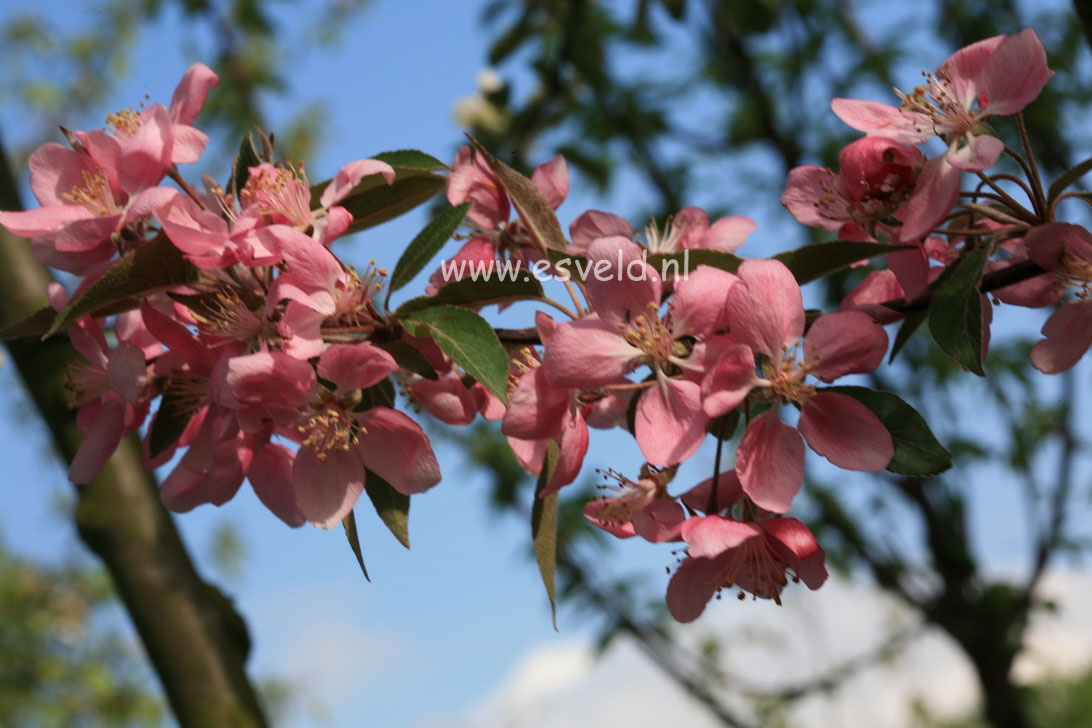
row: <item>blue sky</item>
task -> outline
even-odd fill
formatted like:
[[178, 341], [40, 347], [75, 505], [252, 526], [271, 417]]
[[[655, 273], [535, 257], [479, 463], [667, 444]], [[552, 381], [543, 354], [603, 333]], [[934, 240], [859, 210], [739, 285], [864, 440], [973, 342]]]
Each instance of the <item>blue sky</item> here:
[[[536, 570], [526, 556], [530, 530], [523, 521], [492, 515], [486, 508], [487, 481], [461, 464], [460, 453], [450, 445], [436, 444], [446, 478], [435, 490], [413, 499], [411, 514], [412, 551], [407, 552], [388, 534], [365, 499], [357, 508], [363, 550], [373, 583], [364, 582], [339, 530], [289, 529], [263, 509], [247, 486], [224, 508], [201, 507], [176, 519], [205, 573], [211, 572], [208, 548], [216, 528], [226, 522], [239, 529], [248, 550], [241, 580], [223, 584], [248, 620], [255, 643], [251, 673], [293, 679], [328, 710], [326, 725], [405, 728], [449, 721], [472, 710], [535, 645], [565, 646], [585, 639], [590, 626], [564, 610], [555, 634]], [[462, 133], [452, 119], [452, 101], [474, 91], [474, 77], [483, 66], [487, 36], [478, 23], [480, 3], [379, 0], [344, 29], [342, 45], [302, 53], [287, 64], [288, 93], [268, 99], [265, 108], [274, 130], [304, 104], [319, 100], [329, 108], [328, 141], [307, 167], [314, 180], [331, 176], [341, 164], [382, 151], [413, 147], [450, 160]], [[69, 522], [57, 514], [56, 503], [70, 492], [62, 469], [51, 459], [44, 431], [30, 415], [9, 366], [0, 369], [4, 404], [0, 414], [0, 453], [12, 473], [0, 488], [0, 537], [13, 549], [47, 559], [80, 550]], [[184, 69], [208, 48], [205, 39], [189, 36], [169, 13], [146, 31], [136, 56], [141, 59], [91, 119], [73, 120], [73, 126], [97, 127], [108, 112], [140, 103], [145, 93], [165, 103]], [[985, 482], [975, 485], [975, 542], [1001, 567], [1023, 557], [1023, 542], [1010, 535], [1022, 526], [1015, 489]], [[339, 252], [350, 263], [374, 258], [391, 269], [401, 248], [426, 222], [422, 212], [339, 243]], [[604, 200], [576, 177], [570, 198], [560, 210], [563, 226], [588, 207], [633, 211], [652, 199], [650, 192], [630, 178]], [[627, 543], [608, 563], [593, 566], [614, 573], [637, 572], [658, 589], [667, 583], [663, 566], [674, 562], [667, 550]], [[787, 213], [758, 214], [759, 228], [742, 252], [759, 257], [783, 249], [789, 222]], [[627, 437], [596, 435], [586, 467], [639, 463], [636, 445]], [[23, 125], [17, 108], [0, 108], [0, 129], [17, 144], [39, 132]], [[700, 480], [713, 455], [703, 451], [680, 475], [680, 482]], [[275, 14], [289, 36], [302, 24], [299, 10], [281, 7]], [[1039, 328], [1041, 314], [1013, 316], [1025, 332]], [[722, 203], [715, 185], [696, 204]], [[733, 201], [732, 181], [717, 182]], [[45, 11], [66, 9], [66, 3], [46, 3]], [[19, 0], [5, 5], [5, 14], [21, 7]], [[912, 548], [911, 533], [896, 536]], [[702, 171], [712, 181], [722, 169]], [[922, 61], [927, 68], [943, 58]]]

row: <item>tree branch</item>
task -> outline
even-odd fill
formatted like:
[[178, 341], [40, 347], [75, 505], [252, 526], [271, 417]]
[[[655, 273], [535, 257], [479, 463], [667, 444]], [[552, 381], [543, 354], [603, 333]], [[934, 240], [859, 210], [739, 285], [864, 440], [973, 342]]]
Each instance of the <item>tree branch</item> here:
[[[157, 482], [142, 466], [139, 440], [132, 436], [123, 442], [94, 482], [77, 488], [76, 526], [83, 542], [102, 559], [145, 647], [181, 727], [229, 726], [235, 728], [261, 727], [268, 724], [243, 667], [250, 647], [246, 625], [226, 597], [199, 577], [173, 521], [159, 501]], [[83, 437], [64, 395], [64, 366], [79, 357], [62, 336], [43, 342], [27, 338], [6, 342], [11, 357], [30, 396], [50, 430], [55, 448], [70, 463]], [[0, 320], [15, 321], [47, 305], [44, 290], [53, 276], [34, 258], [26, 242], [0, 229]], [[16, 183], [0, 143], [0, 210], [22, 209]]]

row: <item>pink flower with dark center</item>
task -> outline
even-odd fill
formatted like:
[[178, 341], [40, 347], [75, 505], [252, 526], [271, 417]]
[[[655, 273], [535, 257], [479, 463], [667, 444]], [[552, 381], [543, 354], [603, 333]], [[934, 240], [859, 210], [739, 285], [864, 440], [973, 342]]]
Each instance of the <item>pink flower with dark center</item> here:
[[[726, 347], [719, 363], [706, 374], [701, 386], [703, 410], [710, 417], [719, 417], [738, 407], [754, 388], [764, 390], [775, 406], [748, 423], [737, 452], [736, 469], [744, 491], [756, 505], [777, 514], [787, 511], [802, 481], [804, 462], [804, 436], [811, 448], [841, 468], [876, 472], [886, 467], [894, 453], [892, 439], [876, 415], [858, 401], [844, 394], [820, 390], [805, 381], [809, 374], [826, 383], [846, 374], [872, 372], [882, 361], [887, 349], [887, 333], [866, 314], [849, 310], [817, 318], [804, 337], [805, 319], [800, 290], [790, 271], [780, 261], [747, 260], [738, 268], [739, 281], [729, 293], [727, 305], [734, 343]], [[795, 404], [802, 409], [798, 429], [782, 423], [777, 412], [781, 404]], [[756, 375], [756, 355], [761, 355], [762, 376]]]
[[946, 155], [927, 164], [918, 181], [917, 189], [908, 204], [901, 239], [910, 240], [924, 236], [946, 212], [959, 188], [961, 171], [977, 172], [993, 166], [1003, 152], [1004, 144], [985, 123], [992, 115], [1007, 116], [1017, 113], [1034, 100], [1052, 76], [1042, 44], [1033, 30], [1026, 29], [1015, 36], [995, 36], [960, 49], [927, 78], [927, 83], [908, 94], [898, 93], [903, 103], [897, 108], [874, 102], [834, 99], [832, 109], [845, 123], [872, 136], [885, 137], [904, 144], [918, 144], [938, 135], [949, 146]]
[[618, 382], [637, 366], [650, 366], [656, 381], [640, 395], [635, 422], [637, 442], [649, 464], [671, 466], [689, 457], [700, 446], [708, 419], [701, 409], [699, 383], [720, 345], [717, 332], [727, 327], [725, 303], [736, 278], [732, 274], [702, 265], [679, 282], [665, 316], [660, 316], [661, 282], [658, 273], [644, 262], [639, 247], [623, 237], [597, 239], [588, 250], [589, 275], [584, 287], [595, 312], [586, 318], [560, 325], [547, 344], [544, 365], [547, 380], [556, 387], [593, 391]]
[[780, 594], [788, 582], [787, 569], [791, 569], [794, 576], [813, 590], [819, 588], [828, 576], [824, 563], [825, 554], [808, 528], [793, 518], [774, 518], [750, 522], [743, 522], [712, 515], [688, 520], [682, 527], [682, 536], [688, 547], [688, 555], [671, 579], [667, 591], [667, 605], [673, 617], [680, 622], [693, 622], [703, 611], [708, 601], [722, 588], [739, 588], [741, 600], [748, 592], [756, 598], [771, 599], [780, 605]]
[[1031, 352], [1031, 362], [1034, 367], [1047, 374], [1055, 374], [1068, 370], [1076, 364], [1092, 344], [1092, 252], [1092, 235], [1084, 227], [1063, 223], [1050, 223], [1032, 229], [1024, 239], [1029, 257], [1048, 271], [1053, 271], [1057, 277], [1057, 294], [1071, 296], [1051, 316], [1044, 325], [1041, 333], [1046, 337], [1034, 345]]
[[605, 483], [598, 487], [609, 494], [585, 505], [583, 514], [593, 524], [619, 538], [639, 536], [653, 543], [658, 543], [679, 540], [681, 529], [685, 521], [685, 513], [682, 507], [667, 494], [663, 476], [646, 467], [636, 482], [611, 469], [603, 473]]

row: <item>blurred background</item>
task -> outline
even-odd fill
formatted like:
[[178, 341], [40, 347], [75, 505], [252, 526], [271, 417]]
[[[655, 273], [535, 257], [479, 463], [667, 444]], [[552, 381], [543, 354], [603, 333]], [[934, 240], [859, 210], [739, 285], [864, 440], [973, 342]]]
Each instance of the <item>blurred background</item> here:
[[[1092, 578], [1085, 568], [1090, 536], [1089, 362], [1051, 379], [1030, 370], [1026, 357], [1048, 312], [996, 307], [987, 380], [963, 372], [919, 333], [894, 365], [859, 383], [895, 390], [920, 410], [955, 457], [955, 469], [927, 480], [839, 472], [810, 460], [807, 485], [793, 513], [811, 526], [825, 548], [832, 578], [818, 593], [790, 585], [781, 604], [725, 598], [685, 629], [669, 620], [663, 602], [672, 547], [612, 541], [585, 525], [579, 509], [594, 493], [593, 467], [632, 469], [641, 459], [633, 441], [620, 433], [594, 433], [583, 479], [564, 489], [559, 552], [560, 608], [556, 633], [529, 545], [532, 488], [494, 427], [447, 428], [421, 414], [445, 473], [440, 487], [411, 501], [411, 552], [396, 543], [365, 500], [355, 509], [371, 584], [364, 581], [340, 530], [290, 529], [263, 508], [247, 486], [224, 507], [203, 506], [173, 519], [200, 573], [231, 600], [248, 625], [252, 646], [247, 667], [273, 725], [404, 728], [542, 728], [557, 726], [1027, 726], [1092, 726]], [[573, 187], [558, 214], [564, 227], [589, 208], [613, 211], [639, 227], [691, 205], [759, 222], [740, 254], [760, 258], [816, 240], [777, 204], [789, 169], [802, 164], [835, 166], [839, 148], [856, 136], [828, 110], [834, 95], [889, 101], [893, 85], [907, 91], [962, 44], [1034, 27], [1057, 74], [1025, 115], [1040, 163], [1050, 179], [1092, 153], [1092, 17], [1082, 2], [842, 2], [838, 0], [552, 0], [490, 1], [92, 0], [85, 3], [7, 0], [0, 11], [0, 141], [23, 204], [33, 203], [25, 177], [25, 158], [39, 143], [64, 140], [57, 128], [99, 129], [109, 113], [151, 100], [165, 103], [188, 65], [206, 61], [222, 78], [196, 124], [212, 136], [205, 158], [183, 175], [225, 177], [242, 134], [257, 125], [274, 133], [281, 158], [305, 161], [312, 182], [328, 178], [344, 163], [385, 151], [415, 147], [449, 163], [469, 131], [504, 161], [526, 172], [560, 152], [568, 159]], [[0, 458], [0, 726], [173, 726], [160, 684], [102, 565], [82, 544], [73, 518], [79, 497], [13, 365], [1, 365]], [[390, 267], [428, 219], [429, 206], [337, 243], [344, 261]], [[806, 304], [829, 309], [865, 274], [860, 268], [808, 288]], [[676, 490], [699, 482], [713, 458], [711, 443], [678, 474]], [[515, 307], [494, 319], [502, 325], [528, 325], [528, 310]], [[421, 291], [429, 270], [394, 300]], [[1085, 209], [1072, 208], [1064, 219], [1087, 224]]]

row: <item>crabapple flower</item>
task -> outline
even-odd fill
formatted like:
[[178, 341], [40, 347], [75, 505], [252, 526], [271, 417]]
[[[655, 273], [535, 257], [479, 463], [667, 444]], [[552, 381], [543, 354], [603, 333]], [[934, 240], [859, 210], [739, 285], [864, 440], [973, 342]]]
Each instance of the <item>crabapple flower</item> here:
[[1063, 302], [1042, 327], [1045, 338], [1034, 345], [1031, 352], [1031, 362], [1034, 367], [1047, 374], [1056, 374], [1067, 370], [1074, 366], [1092, 344], [1092, 235], [1084, 228], [1077, 225], [1062, 223], [1050, 223], [1032, 229], [1025, 238], [1025, 244], [1030, 258], [1044, 268], [1055, 273], [1057, 277], [1057, 292], [1070, 294], [1075, 300]]
[[661, 281], [656, 271], [644, 262], [638, 245], [620, 236], [595, 240], [586, 255], [591, 271], [600, 271], [589, 276], [584, 286], [595, 313], [579, 320], [560, 325], [548, 341], [543, 367], [547, 380], [552, 386], [593, 391], [618, 382], [637, 366], [648, 365], [656, 380], [640, 396], [636, 410], [635, 428], [638, 445], [648, 462], [661, 467], [676, 464], [693, 454], [703, 441], [708, 419], [701, 408], [699, 383], [720, 345], [716, 332], [726, 328], [725, 305], [736, 276], [704, 265], [679, 282], [665, 317], [660, 315]]
[[728, 253], [732, 253], [741, 246], [756, 227], [756, 223], [748, 218], [741, 216], [731, 216], [722, 218], [711, 224], [705, 211], [696, 207], [686, 207], [667, 221], [661, 232], [654, 221], [644, 229], [645, 246], [650, 253], [660, 253], [669, 254], [688, 249], [705, 249]]
[[[843, 311], [819, 317], [804, 336], [805, 320], [800, 289], [789, 269], [777, 260], [747, 260], [738, 268], [739, 281], [729, 292], [727, 306], [733, 344], [727, 345], [718, 364], [706, 373], [701, 386], [703, 410], [708, 417], [719, 417], [736, 408], [757, 387], [775, 402], [773, 407], [748, 423], [737, 451], [737, 472], [744, 492], [760, 507], [777, 514], [787, 511], [803, 479], [804, 441], [837, 466], [853, 470], [878, 471], [886, 467], [894, 453], [892, 439], [876, 415], [858, 401], [842, 393], [818, 390], [804, 380], [808, 374], [828, 383], [845, 374], [871, 372], [883, 361], [888, 341], [886, 332], [862, 311]], [[798, 404], [801, 414], [798, 429], [785, 424], [778, 417], [779, 404]], [[762, 355], [762, 377], [756, 375], [756, 355]]]
[[[472, 202], [465, 218], [469, 228], [468, 240], [451, 262], [466, 261], [469, 265], [448, 268], [461, 274], [464, 269], [481, 270], [476, 264], [484, 264], [509, 256], [528, 266], [543, 257], [538, 242], [533, 239], [521, 220], [510, 221], [511, 203], [501, 183], [482, 156], [472, 153], [468, 146], [459, 148], [447, 185], [447, 199], [454, 206]], [[536, 168], [530, 180], [555, 211], [567, 197], [569, 182], [567, 165], [562, 155], [558, 155]], [[456, 278], [446, 276], [442, 267], [430, 276], [430, 285], [426, 292], [431, 295]]]
[[646, 466], [642, 470], [641, 477], [635, 481], [610, 468], [603, 474], [605, 483], [598, 487], [610, 494], [585, 504], [584, 515], [593, 524], [619, 538], [629, 538], [638, 535], [650, 542], [657, 543], [679, 540], [681, 528], [685, 522], [685, 510], [667, 494], [664, 473], [656, 472]]
[[826, 555], [808, 528], [793, 518], [773, 518], [751, 522], [741, 522], [715, 515], [689, 519], [682, 527], [681, 534], [688, 547], [688, 555], [671, 578], [667, 590], [667, 605], [673, 617], [680, 622], [691, 622], [702, 613], [708, 601], [723, 588], [739, 588], [741, 600], [748, 592], [756, 598], [771, 599], [780, 605], [780, 594], [788, 582], [787, 569], [791, 569], [794, 576], [813, 590], [819, 588], [828, 576], [824, 563]]

